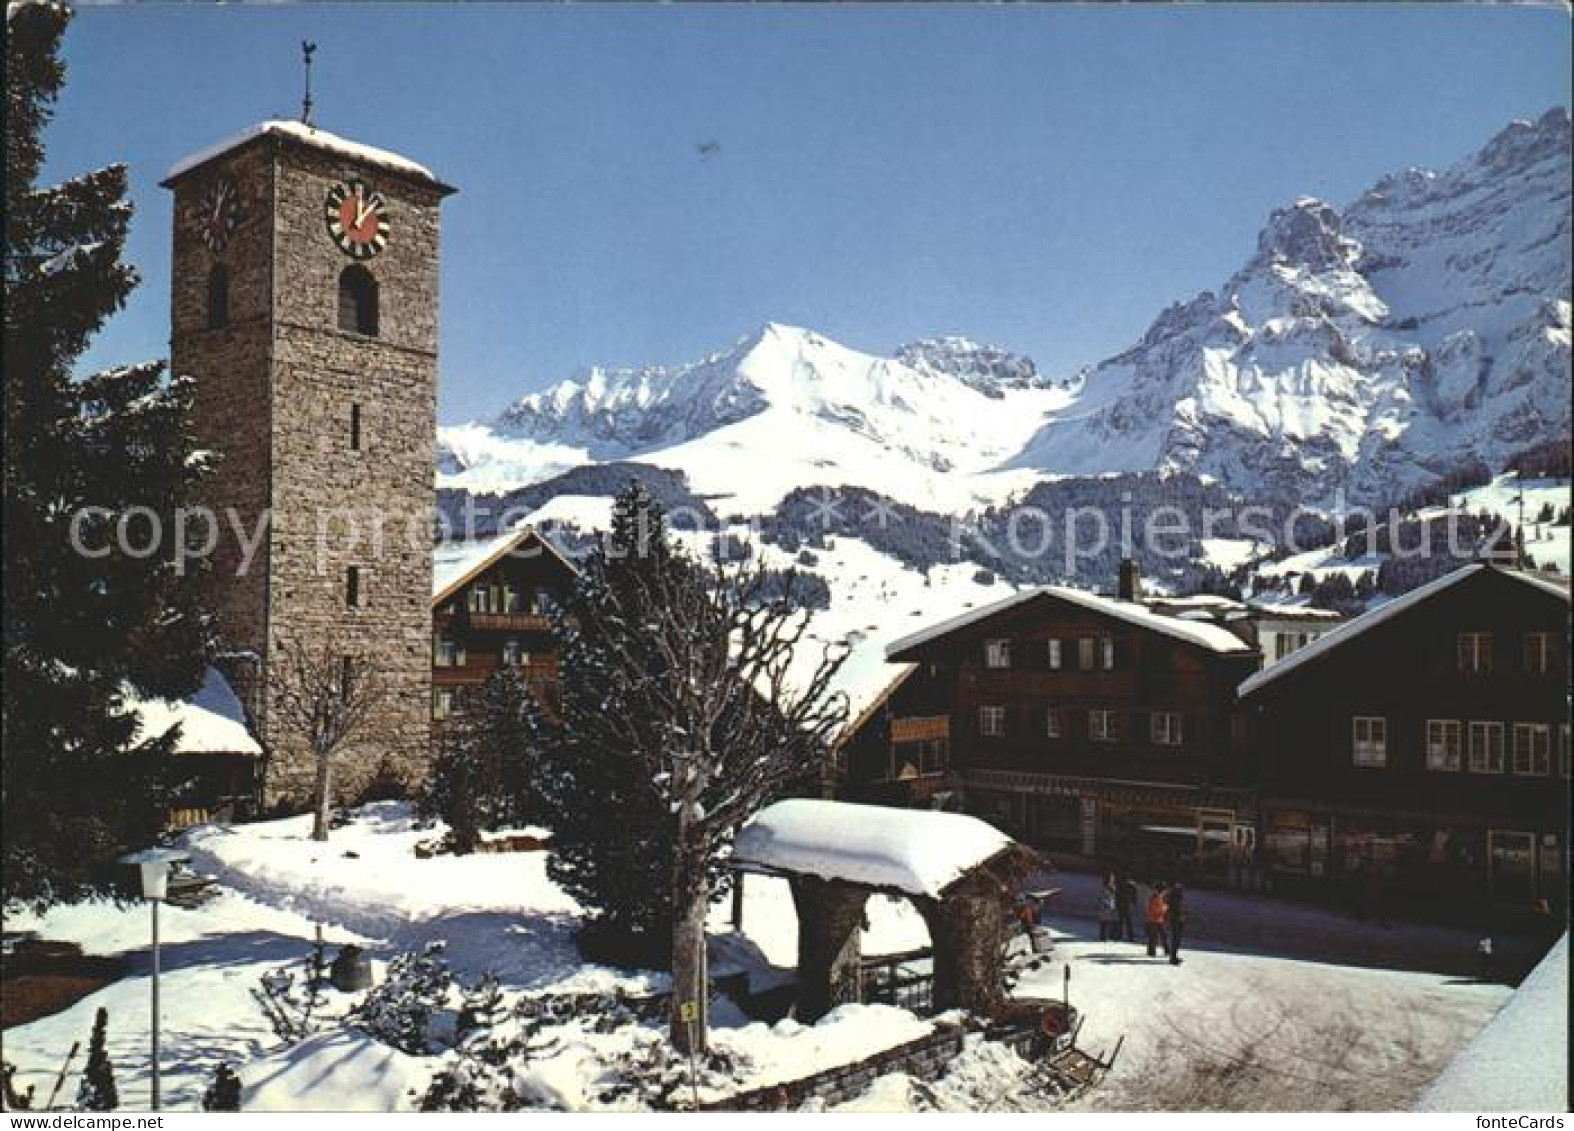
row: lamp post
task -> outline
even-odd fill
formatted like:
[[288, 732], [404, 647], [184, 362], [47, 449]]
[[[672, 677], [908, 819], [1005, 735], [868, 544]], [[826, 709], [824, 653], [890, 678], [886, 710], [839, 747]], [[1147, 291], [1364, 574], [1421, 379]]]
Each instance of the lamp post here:
[[153, 848], [122, 857], [122, 862], [138, 865], [142, 894], [151, 906], [151, 947], [152, 967], [151, 990], [151, 1111], [160, 1111], [160, 1010], [159, 989], [160, 967], [159, 930], [159, 905], [167, 898], [169, 874], [173, 866], [189, 859], [186, 854], [172, 849]]

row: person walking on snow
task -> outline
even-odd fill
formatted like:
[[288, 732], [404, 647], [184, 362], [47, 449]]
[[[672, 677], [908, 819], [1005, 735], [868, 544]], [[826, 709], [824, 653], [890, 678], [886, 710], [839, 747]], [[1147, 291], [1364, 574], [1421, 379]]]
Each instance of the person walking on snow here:
[[1136, 884], [1124, 870], [1116, 873], [1116, 902], [1118, 921], [1117, 937], [1128, 942], [1137, 941], [1133, 923], [1133, 912], [1138, 896]]
[[1117, 882], [1114, 872], [1106, 872], [1100, 894], [1099, 921], [1099, 942], [1117, 941], [1119, 937], [1117, 903]]
[[1178, 966], [1181, 962], [1179, 955], [1185, 918], [1183, 885], [1178, 882], [1170, 887], [1166, 900], [1166, 922], [1168, 938], [1168, 951], [1170, 963]]
[[1166, 908], [1165, 885], [1161, 880], [1154, 883], [1147, 903], [1146, 921], [1147, 952], [1149, 957], [1156, 957], [1160, 948], [1167, 950], [1167, 943], [1165, 933]]

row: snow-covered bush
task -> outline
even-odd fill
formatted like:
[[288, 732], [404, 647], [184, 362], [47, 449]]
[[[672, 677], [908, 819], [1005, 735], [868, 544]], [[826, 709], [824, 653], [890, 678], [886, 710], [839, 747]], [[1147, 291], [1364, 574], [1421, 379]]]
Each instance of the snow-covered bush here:
[[251, 992], [279, 1039], [292, 1044], [321, 1028], [322, 1008], [327, 987], [326, 966], [322, 943], [318, 942], [300, 964], [302, 977], [297, 982], [297, 973], [288, 966], [266, 972], [259, 978], [259, 986]]
[[411, 1055], [428, 1055], [435, 1051], [434, 1021], [449, 1011], [455, 988], [454, 978], [445, 956], [445, 943], [435, 940], [420, 951], [401, 954], [390, 961], [386, 981], [372, 989], [350, 1015], [353, 1023], [370, 1036]]
[[539, 1063], [562, 1053], [570, 1044], [587, 1054], [579, 1064], [578, 1083], [583, 1100], [594, 1106], [672, 1110], [692, 1106], [692, 1067], [699, 1068], [698, 1087], [708, 1091], [735, 1091], [743, 1086], [745, 1062], [714, 1052], [701, 1054], [693, 1064], [670, 1046], [659, 1023], [668, 1008], [665, 996], [638, 998], [612, 994], [553, 994], [522, 998], [499, 1024], [478, 1030], [462, 1042], [456, 1057], [435, 1076], [417, 1104], [423, 1111], [499, 1111], [561, 1109], [566, 1102], [555, 1073], [538, 1074]]

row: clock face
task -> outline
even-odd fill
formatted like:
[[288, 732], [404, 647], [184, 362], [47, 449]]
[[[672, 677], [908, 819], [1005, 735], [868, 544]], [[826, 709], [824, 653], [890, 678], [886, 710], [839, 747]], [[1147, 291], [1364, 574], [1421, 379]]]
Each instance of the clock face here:
[[389, 230], [386, 201], [380, 193], [372, 192], [360, 179], [351, 179], [332, 186], [327, 195], [325, 211], [326, 224], [330, 236], [343, 252], [357, 259], [367, 259], [377, 254], [386, 246]]
[[227, 177], [219, 177], [204, 193], [198, 205], [198, 216], [202, 238], [207, 247], [215, 253], [223, 250], [240, 221], [241, 215], [240, 194], [235, 182]]

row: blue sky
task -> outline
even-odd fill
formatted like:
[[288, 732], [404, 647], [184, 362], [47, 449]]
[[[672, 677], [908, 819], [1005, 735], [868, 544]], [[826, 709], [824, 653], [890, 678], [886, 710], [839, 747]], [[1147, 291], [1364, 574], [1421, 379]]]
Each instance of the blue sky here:
[[919, 336], [957, 332], [1029, 353], [1046, 373], [1065, 374], [1129, 345], [1166, 303], [1221, 284], [1251, 250], [1266, 213], [1304, 193], [1342, 204], [1392, 168], [1445, 165], [1471, 152], [1508, 121], [1570, 102], [1570, 17], [1554, 7], [700, 6], [470, 5], [86, 7], [66, 33], [68, 80], [49, 138], [51, 179], [116, 160], [130, 164], [137, 212], [129, 251], [145, 283], [94, 343], [88, 366], [167, 353], [169, 199], [156, 183], [177, 158], [262, 118], [299, 113], [299, 39], [317, 41], [317, 124], [422, 161], [462, 190], [445, 205], [440, 419], [481, 417], [585, 365], [692, 361], [771, 320], [810, 326], [850, 346], [883, 353]]

